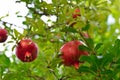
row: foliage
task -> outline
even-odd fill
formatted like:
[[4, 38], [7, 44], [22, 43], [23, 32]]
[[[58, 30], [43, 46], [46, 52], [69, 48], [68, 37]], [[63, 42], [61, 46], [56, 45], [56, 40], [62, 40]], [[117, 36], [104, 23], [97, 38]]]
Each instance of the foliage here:
[[[26, 4], [26, 6], [29, 10], [28, 15], [24, 16], [25, 20], [23, 23], [27, 27], [22, 29], [24, 29], [24, 32], [22, 33], [15, 29], [11, 29], [12, 24], [5, 22], [4, 23], [0, 17], [0, 20], [7, 30], [8, 30], [9, 34], [12, 38], [12, 40], [5, 43], [5, 45], [9, 43], [14, 43], [12, 42], [18, 43], [19, 40], [25, 37], [31, 38], [34, 42], [36, 42], [39, 48], [39, 53], [38, 57], [35, 61], [28, 63], [24, 63], [17, 59], [15, 55], [14, 55], [10, 58], [5, 55], [6, 51], [6, 48], [0, 55], [0, 79], [5, 80], [119, 80], [120, 78], [120, 45], [120, 39], [119, 41], [120, 33], [119, 31], [120, 27], [120, 14], [119, 16], [120, 8], [120, 0], [58, 0], [52, 0], [52, 3], [47, 3], [46, 1], [42, 0], [19, 0], [15, 2], [18, 3], [22, 3], [22, 2]], [[61, 46], [65, 43], [72, 40], [80, 40], [82, 41], [87, 45], [79, 47], [79, 49], [86, 50], [89, 52], [89, 56], [81, 56], [79, 60], [85, 63], [81, 63], [79, 69], [75, 69], [73, 66], [69, 67], [62, 64], [61, 65], [61, 60], [59, 57], [60, 53], [59, 51]], [[72, 18], [72, 14], [74, 10], [74, 9], [79, 8], [81, 16], [80, 16], [75, 19]], [[56, 19], [56, 21], [49, 19], [47, 23], [41, 18], [44, 16], [48, 17], [54, 16]], [[107, 22], [110, 15], [114, 17], [115, 21], [116, 22], [112, 24]], [[85, 39], [81, 32], [87, 32], [90, 36], [90, 38], [86, 38]], [[15, 44], [12, 49], [14, 52], [16, 45], [16, 44]], [[75, 26], [74, 24], [71, 28], [71, 24], [75, 21]], [[71, 22], [67, 24], [68, 20], [69, 21]], [[51, 25], [47, 24], [51, 22]], [[13, 60], [11, 63], [11, 59]], [[115, 31], [118, 30], [118, 32]]]

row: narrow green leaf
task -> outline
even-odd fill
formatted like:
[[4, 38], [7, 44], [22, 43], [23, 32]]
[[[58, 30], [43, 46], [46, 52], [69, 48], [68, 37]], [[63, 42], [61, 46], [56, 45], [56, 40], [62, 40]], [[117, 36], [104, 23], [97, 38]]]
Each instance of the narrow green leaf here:
[[95, 74], [96, 73], [89, 68], [90, 67], [84, 66], [80, 66], [80, 69], [79, 67], [78, 72], [83, 72]]
[[77, 30], [71, 27], [67, 27], [69, 28], [65, 27], [65, 28], [61, 30], [64, 32], [70, 32], [77, 33]]
[[6, 43], [13, 43], [15, 41], [9, 41]]
[[94, 50], [98, 50], [103, 44], [104, 43], [99, 43], [95, 46]]
[[101, 66], [106, 66], [110, 64], [113, 60], [114, 56], [111, 54], [107, 54], [103, 55], [103, 57], [101, 63], [102, 63]]
[[81, 29], [84, 31], [85, 31], [89, 30], [90, 26], [90, 24], [87, 24], [86, 26]]
[[79, 50], [88, 51], [90, 51], [89, 47], [82, 45], [80, 45], [79, 48]]
[[81, 56], [80, 59], [80, 61], [82, 61], [85, 62], [83, 61], [90, 63], [88, 64], [92, 64], [93, 61], [90, 56]]
[[92, 39], [91, 38], [87, 38], [86, 40], [89, 47], [94, 48], [94, 43]]
[[15, 49], [16, 45], [15, 44], [12, 48], [12, 51]]

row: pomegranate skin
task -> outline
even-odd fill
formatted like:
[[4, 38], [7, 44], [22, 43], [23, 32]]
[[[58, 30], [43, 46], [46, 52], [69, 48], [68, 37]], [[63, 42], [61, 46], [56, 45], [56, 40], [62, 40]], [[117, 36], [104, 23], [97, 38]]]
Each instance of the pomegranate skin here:
[[22, 39], [18, 44], [16, 48], [16, 55], [18, 58], [19, 59], [23, 62], [30, 62], [36, 59], [38, 54], [38, 47], [37, 46], [32, 40], [28, 39]]
[[83, 45], [83, 42], [76, 40], [68, 42], [61, 47], [60, 51], [62, 54], [61, 55], [62, 61], [63, 59], [63, 64], [66, 66], [73, 66], [78, 69], [80, 61], [79, 63], [79, 60], [80, 56], [83, 55], [88, 55], [88, 52], [84, 51], [82, 51], [78, 49], [79, 45]]
[[8, 34], [7, 30], [5, 29], [0, 29], [0, 43], [5, 42], [7, 40]]
[[76, 17], [81, 16], [80, 13], [80, 9], [78, 8], [76, 9], [75, 9], [73, 14], [72, 15], [73, 18], [78, 18]]

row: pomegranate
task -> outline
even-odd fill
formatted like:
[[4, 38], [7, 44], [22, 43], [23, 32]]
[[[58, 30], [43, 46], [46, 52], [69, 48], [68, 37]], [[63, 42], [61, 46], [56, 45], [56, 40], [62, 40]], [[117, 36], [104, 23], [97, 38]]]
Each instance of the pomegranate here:
[[76, 17], [80, 16], [80, 9], [78, 8], [76, 8], [73, 13], [72, 16], [74, 18], [78, 18]]
[[63, 61], [63, 64], [66, 66], [74, 66], [77, 70], [79, 67], [79, 63], [80, 63], [79, 59], [81, 55], [88, 55], [88, 52], [79, 50], [78, 47], [81, 45], [83, 45], [83, 42], [76, 40], [72, 41], [66, 43], [62, 46], [60, 50], [61, 54], [61, 57]]
[[16, 48], [16, 55], [18, 58], [19, 59], [23, 62], [30, 62], [36, 59], [37, 57], [38, 52], [38, 48], [36, 44], [30, 39], [22, 39], [18, 44]]
[[8, 34], [7, 30], [5, 29], [0, 29], [0, 43], [5, 42], [7, 40]]

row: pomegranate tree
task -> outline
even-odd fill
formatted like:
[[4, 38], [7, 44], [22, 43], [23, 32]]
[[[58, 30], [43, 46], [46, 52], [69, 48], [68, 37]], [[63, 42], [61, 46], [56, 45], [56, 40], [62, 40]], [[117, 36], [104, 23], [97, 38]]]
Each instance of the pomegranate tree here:
[[30, 39], [22, 39], [18, 44], [16, 48], [16, 55], [18, 58], [19, 59], [23, 62], [30, 62], [36, 59], [37, 57], [38, 52], [38, 48], [36, 44]]
[[79, 50], [78, 46], [79, 48], [79, 46], [85, 44], [83, 42], [76, 40], [72, 41], [66, 43], [62, 46], [60, 50], [61, 54], [61, 58], [63, 59], [63, 64], [66, 66], [74, 66], [75, 68], [79, 68], [79, 63], [80, 63], [79, 59], [81, 55], [88, 55], [88, 52], [86, 51]]

